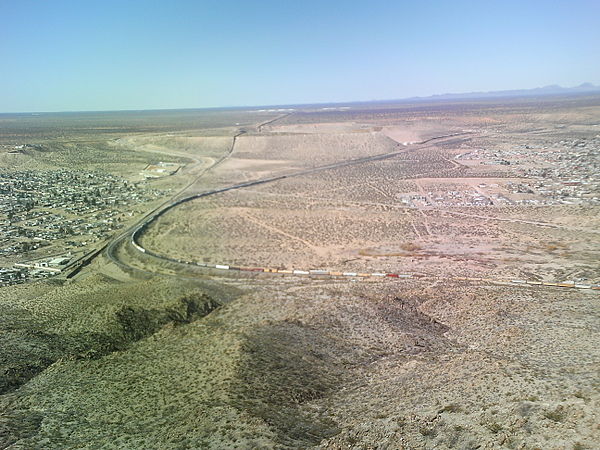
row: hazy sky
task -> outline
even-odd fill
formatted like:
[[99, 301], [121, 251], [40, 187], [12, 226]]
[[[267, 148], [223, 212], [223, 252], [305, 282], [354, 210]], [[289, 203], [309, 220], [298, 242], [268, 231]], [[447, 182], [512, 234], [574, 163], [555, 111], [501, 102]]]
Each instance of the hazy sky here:
[[129, 0], [0, 0], [0, 108], [1, 112], [209, 107], [386, 99], [441, 93], [536, 87], [551, 84], [572, 86], [586, 81], [600, 85], [600, 1], [526, 1], [427, 1], [279, 0], [275, 1]]

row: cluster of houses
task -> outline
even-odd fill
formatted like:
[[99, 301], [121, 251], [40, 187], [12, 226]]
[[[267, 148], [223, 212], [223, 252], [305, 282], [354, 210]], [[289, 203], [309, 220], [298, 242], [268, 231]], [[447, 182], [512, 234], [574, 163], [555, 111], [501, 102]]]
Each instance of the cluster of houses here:
[[426, 207], [454, 207], [477, 206], [489, 206], [494, 203], [487, 197], [472, 189], [459, 190], [437, 191], [435, 192], [431, 191], [424, 194], [408, 194], [400, 196], [399, 200], [406, 206], [415, 208]]
[[[503, 149], [496, 148], [492, 150], [482, 149], [474, 149], [456, 156], [456, 160], [481, 160], [481, 164], [504, 165], [511, 166], [511, 172], [523, 180], [519, 182], [507, 182], [506, 188], [510, 194], [519, 194], [506, 199], [511, 204], [553, 205], [568, 204], [591, 205], [600, 203], [600, 134], [592, 137], [584, 137], [556, 142], [550, 141], [535, 145], [521, 145]], [[499, 198], [493, 204], [504, 203], [503, 199]]]
[[[135, 184], [110, 174], [61, 169], [57, 170], [28, 170], [24, 171], [0, 170], [0, 258], [8, 262], [32, 252], [43, 247], [48, 247], [51, 252], [62, 253], [79, 250], [106, 238], [123, 226], [122, 222], [131, 216], [132, 206], [152, 201], [165, 195], [164, 191], [149, 188], [143, 183]], [[56, 271], [25, 263], [0, 270], [0, 285], [17, 283], [30, 278], [43, 277]]]
[[536, 192], [546, 199], [546, 204], [600, 204], [600, 135], [588, 139], [582, 138], [571, 140], [562, 140], [552, 146], [560, 151], [544, 152], [539, 156], [549, 163], [544, 168], [532, 168], [525, 171], [524, 177], [529, 178], [528, 185]]

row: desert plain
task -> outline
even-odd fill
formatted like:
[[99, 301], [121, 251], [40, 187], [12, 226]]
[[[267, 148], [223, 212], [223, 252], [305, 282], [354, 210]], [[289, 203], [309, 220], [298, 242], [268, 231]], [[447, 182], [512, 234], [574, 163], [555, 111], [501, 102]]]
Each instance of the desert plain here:
[[[596, 448], [600, 439], [600, 291], [592, 288], [600, 284], [600, 95], [574, 95], [481, 100], [400, 102], [277, 108], [26, 116], [0, 115], [0, 174], [3, 186], [27, 181], [46, 188], [62, 182], [71, 199], [55, 206], [51, 197], [28, 195], [28, 208], [0, 213], [6, 235], [0, 260], [8, 278], [0, 290], [0, 448], [352, 448], [411, 449], [456, 448], [573, 449]], [[57, 273], [35, 265], [59, 253], [70, 259]], [[81, 199], [68, 184], [98, 185]], [[284, 272], [223, 270], [216, 267], [273, 268]], [[404, 274], [408, 277], [362, 276], [372, 274]], [[29, 269], [8, 269], [30, 261]]]

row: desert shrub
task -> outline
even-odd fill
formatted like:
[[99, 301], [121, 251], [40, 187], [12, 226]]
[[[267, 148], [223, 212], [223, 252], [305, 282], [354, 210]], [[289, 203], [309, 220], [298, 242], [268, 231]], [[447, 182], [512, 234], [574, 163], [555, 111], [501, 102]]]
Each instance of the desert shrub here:
[[442, 412], [456, 413], [462, 411], [462, 409], [459, 404], [458, 406], [456, 403], [451, 403], [445, 406], [439, 411]]
[[438, 434], [434, 427], [428, 426], [422, 426], [420, 427], [419, 428], [419, 432], [422, 436], [429, 437], [434, 437]]
[[344, 376], [338, 356], [343, 354], [346, 349], [339, 349], [318, 330], [293, 321], [286, 321], [267, 325], [252, 332], [247, 338], [243, 348], [245, 355], [240, 364], [235, 390], [236, 394], [235, 406], [269, 424], [277, 434], [282, 445], [303, 448], [316, 445], [323, 439], [339, 433], [338, 425], [331, 419], [313, 414], [303, 408], [304, 404], [324, 397], [336, 391]]
[[499, 433], [502, 429], [502, 426], [496, 422], [494, 422], [489, 424], [488, 423], [487, 427], [491, 432], [495, 434]]
[[563, 407], [561, 406], [560, 406], [555, 409], [550, 411], [543, 412], [543, 416], [546, 418], [555, 422], [562, 422], [564, 421], [566, 417], [566, 413]]
[[401, 248], [406, 251], [410, 251], [412, 252], [417, 251], [422, 249], [423, 248], [419, 245], [415, 243], [411, 242], [407, 242], [400, 245]]

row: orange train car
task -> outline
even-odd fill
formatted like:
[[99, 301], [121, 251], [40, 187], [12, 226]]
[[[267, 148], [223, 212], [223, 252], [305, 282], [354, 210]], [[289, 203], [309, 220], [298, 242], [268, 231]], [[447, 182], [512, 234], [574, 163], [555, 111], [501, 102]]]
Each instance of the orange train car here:
[[263, 268], [251, 267], [240, 267], [240, 271], [255, 272], [263, 272], [264, 270]]

